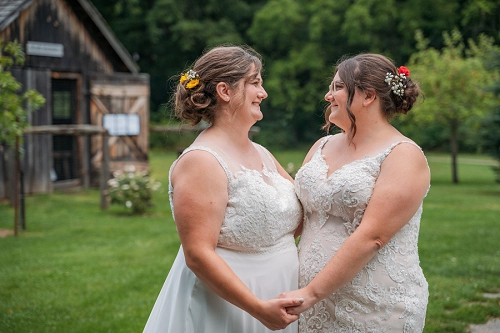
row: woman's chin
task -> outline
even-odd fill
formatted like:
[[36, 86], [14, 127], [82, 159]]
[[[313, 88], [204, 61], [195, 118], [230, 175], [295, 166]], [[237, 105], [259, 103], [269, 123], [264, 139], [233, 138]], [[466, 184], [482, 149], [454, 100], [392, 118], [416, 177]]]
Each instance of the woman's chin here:
[[255, 121], [259, 121], [263, 119], [263, 113], [259, 111], [260, 112], [255, 113], [254, 117]]

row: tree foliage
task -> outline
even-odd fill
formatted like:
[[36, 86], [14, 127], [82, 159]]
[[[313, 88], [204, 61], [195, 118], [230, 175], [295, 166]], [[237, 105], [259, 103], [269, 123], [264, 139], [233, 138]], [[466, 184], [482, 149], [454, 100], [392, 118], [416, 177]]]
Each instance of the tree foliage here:
[[[490, 114], [489, 114], [483, 119], [480, 133], [486, 153], [487, 153], [496, 159], [499, 163], [499, 165], [493, 168], [497, 175], [496, 180], [500, 183], [500, 103], [496, 103]], [[497, 49], [488, 54], [486, 60], [486, 68], [491, 71], [500, 72], [500, 51]], [[497, 100], [500, 99], [500, 78], [498, 75], [491, 86], [487, 88], [496, 96]]]
[[479, 120], [489, 113], [497, 102], [492, 93], [485, 88], [490, 85], [498, 75], [498, 72], [486, 70], [484, 62], [485, 56], [491, 52], [495, 47], [491, 38], [481, 36], [477, 43], [470, 39], [467, 48], [460, 33], [455, 29], [452, 33], [443, 33], [445, 46], [441, 51], [428, 46], [428, 40], [424, 39], [421, 33], [417, 33], [417, 44], [418, 52], [412, 55], [409, 63], [412, 69], [412, 77], [417, 80], [425, 94], [425, 102], [418, 106], [412, 114], [411, 120], [418, 122], [422, 125], [436, 123], [441, 127], [449, 129], [450, 150], [452, 155], [453, 182], [458, 182], [458, 176], [456, 166], [456, 159], [458, 152], [458, 129], [465, 124], [471, 125], [470, 120], [476, 120], [477, 126]]
[[25, 56], [20, 45], [16, 42], [5, 43], [0, 38], [0, 143], [4, 142], [10, 145], [14, 145], [17, 136], [22, 140], [24, 129], [29, 126], [27, 121], [27, 117], [29, 110], [37, 109], [43, 105], [45, 100], [40, 94], [33, 90], [28, 90], [22, 94], [20, 93], [21, 85], [11, 74], [8, 69], [14, 65], [23, 65]]
[[319, 129], [322, 122], [323, 98], [332, 75], [334, 65], [343, 55], [364, 52], [379, 52], [395, 60], [398, 65], [405, 64], [417, 49], [414, 37], [418, 29], [427, 40], [430, 48], [440, 49], [445, 45], [442, 33], [457, 28], [465, 39], [476, 38], [482, 33], [492, 37], [495, 43], [500, 43], [500, 3], [496, 0], [334, 0], [208, 0], [204, 1], [184, 0], [92, 0], [125, 46], [137, 59], [142, 71], [151, 74], [152, 117], [159, 119], [163, 108], [159, 107], [169, 101], [174, 81], [169, 81], [191, 64], [206, 48], [219, 44], [248, 44], [263, 55], [265, 66], [264, 81], [269, 97], [263, 104], [264, 120], [258, 123], [262, 130], [257, 139], [267, 145], [294, 146], [298, 143], [310, 143], [321, 134]]
[[333, 66], [344, 54], [355, 54], [361, 52], [379, 52], [395, 60], [397, 64], [405, 64], [413, 52], [417, 51], [414, 37], [416, 29], [426, 36], [430, 47], [441, 48], [444, 44], [442, 32], [459, 25], [463, 16], [463, 11], [468, 10], [469, 17], [477, 17], [480, 12], [469, 9], [475, 1], [470, 1], [466, 6], [457, 1], [439, 0], [408, 1], [380, 0], [331, 1], [327, 0], [270, 0], [256, 14], [248, 34], [255, 46], [263, 55], [267, 65], [265, 86], [269, 93], [267, 104], [272, 111], [261, 124], [265, 137], [266, 127], [272, 127], [272, 137], [266, 143], [276, 143], [275, 139], [281, 133], [291, 145], [306, 141], [311, 142], [320, 135], [319, 127], [322, 121], [323, 97], [333, 74]]

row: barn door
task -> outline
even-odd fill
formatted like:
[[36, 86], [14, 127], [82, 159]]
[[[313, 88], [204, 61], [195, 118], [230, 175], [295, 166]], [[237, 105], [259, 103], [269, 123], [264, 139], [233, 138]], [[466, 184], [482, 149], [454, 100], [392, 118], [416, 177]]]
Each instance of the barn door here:
[[[125, 166], [131, 164], [140, 170], [148, 169], [149, 109], [149, 76], [143, 74], [139, 75], [113, 74], [115, 75], [95, 75], [90, 78], [90, 116], [91, 124], [105, 127], [109, 130], [110, 167], [111, 171], [123, 170]], [[92, 138], [91, 151], [91, 161], [93, 168], [100, 168], [102, 158], [101, 143], [101, 138], [96, 136]]]

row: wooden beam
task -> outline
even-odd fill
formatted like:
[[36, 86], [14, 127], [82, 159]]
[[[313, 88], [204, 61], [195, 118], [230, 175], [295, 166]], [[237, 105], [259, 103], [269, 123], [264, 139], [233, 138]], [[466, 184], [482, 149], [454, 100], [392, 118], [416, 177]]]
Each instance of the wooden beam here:
[[[189, 132], [200, 132], [209, 127], [207, 124], [198, 124], [194, 126], [186, 124], [181, 124], [179, 125], [153, 125], [149, 127], [149, 132], [159, 132], [163, 133], [172, 132], [178, 133]], [[249, 134], [250, 139], [255, 135], [260, 134], [260, 127], [256, 126], [252, 126], [250, 129]]]
[[179, 132], [177, 133], [184, 132], [200, 132], [209, 127], [207, 126], [209, 125], [201, 125], [199, 124], [194, 126], [186, 124], [183, 124], [179, 125], [162, 125], [150, 126], [149, 128], [150, 132]]
[[105, 133], [107, 131], [104, 127], [92, 125], [80, 124], [82, 125], [55, 125], [33, 126], [28, 128], [24, 130], [24, 134], [29, 135], [41, 134], [64, 135], [96, 135]]
[[[104, 127], [91, 125], [84, 125], [58, 125], [36, 126], [31, 127], [24, 130], [24, 134], [29, 134], [36, 135], [40, 134], [63, 135], [102, 135], [102, 153], [103, 157], [101, 165], [100, 185], [101, 199], [100, 205], [102, 209], [107, 209], [109, 205], [109, 201], [108, 186], [107, 182], [109, 178], [109, 164], [110, 160], [109, 153], [109, 140], [108, 132]], [[15, 223], [15, 236], [17, 233], [18, 217], [16, 212]], [[20, 166], [16, 165], [15, 169], [18, 170]], [[18, 197], [17, 192], [14, 197]], [[15, 151], [18, 151], [17, 146]]]

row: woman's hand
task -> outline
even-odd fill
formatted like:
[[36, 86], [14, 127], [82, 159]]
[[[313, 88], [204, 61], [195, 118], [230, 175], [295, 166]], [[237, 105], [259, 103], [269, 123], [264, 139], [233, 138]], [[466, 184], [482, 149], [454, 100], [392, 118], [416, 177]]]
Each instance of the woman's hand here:
[[294, 314], [288, 313], [287, 308], [294, 307], [300, 305], [301, 301], [297, 298], [275, 298], [270, 300], [262, 302], [259, 309], [258, 313], [254, 315], [261, 323], [271, 330], [280, 330], [285, 328], [291, 323], [295, 321], [299, 318], [298, 314]]
[[308, 292], [306, 288], [303, 288], [298, 290], [282, 293], [274, 299], [298, 299], [300, 304], [293, 306], [288, 306], [286, 309], [287, 313], [291, 315], [298, 315], [303, 312], [312, 307], [318, 300], [312, 295]]

